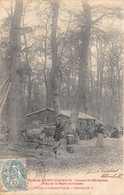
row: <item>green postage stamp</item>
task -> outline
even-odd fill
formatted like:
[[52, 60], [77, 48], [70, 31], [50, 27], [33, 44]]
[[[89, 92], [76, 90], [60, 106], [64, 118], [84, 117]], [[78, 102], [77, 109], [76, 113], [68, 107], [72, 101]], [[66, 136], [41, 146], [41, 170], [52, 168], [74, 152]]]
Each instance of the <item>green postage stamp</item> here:
[[24, 159], [4, 159], [6, 160], [1, 160], [0, 165], [1, 163], [1, 191], [14, 191], [23, 190], [27, 190], [27, 181], [26, 164], [26, 160]]

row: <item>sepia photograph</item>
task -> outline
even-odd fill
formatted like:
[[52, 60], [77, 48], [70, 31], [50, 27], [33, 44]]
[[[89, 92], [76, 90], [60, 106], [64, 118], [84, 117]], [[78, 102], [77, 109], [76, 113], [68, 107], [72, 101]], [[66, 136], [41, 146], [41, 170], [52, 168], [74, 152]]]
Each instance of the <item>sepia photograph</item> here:
[[124, 48], [124, 0], [6, 0], [0, 0], [0, 195], [6, 194], [19, 195], [27, 194], [32, 195], [57, 195], [62, 194], [73, 195], [77, 194], [86, 195], [123, 195], [124, 191], [123, 140], [124, 127], [123, 84]]

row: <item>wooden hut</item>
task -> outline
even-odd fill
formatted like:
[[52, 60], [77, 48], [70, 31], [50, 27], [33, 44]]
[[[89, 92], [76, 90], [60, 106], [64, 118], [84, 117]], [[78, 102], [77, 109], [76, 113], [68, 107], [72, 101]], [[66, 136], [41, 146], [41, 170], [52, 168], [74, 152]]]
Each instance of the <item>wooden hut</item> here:
[[[36, 128], [41, 126], [50, 125], [52, 126], [55, 125], [55, 119], [56, 121], [55, 114], [55, 113], [53, 109], [51, 108], [46, 108], [35, 112], [33, 112], [27, 115], [26, 116], [29, 124], [31, 124], [33, 128], [36, 127]], [[85, 139], [85, 132], [87, 131], [91, 137], [91, 139], [93, 135], [95, 130], [95, 124], [96, 120], [97, 122], [99, 121], [95, 118], [86, 114], [80, 112], [78, 117], [77, 126], [77, 132], [80, 138], [81, 139]], [[68, 121], [70, 118], [71, 111], [67, 110], [61, 110], [61, 112], [60, 116], [63, 121], [66, 120]], [[66, 132], [66, 129], [65, 130]]]
[[[95, 123], [96, 119], [93, 117], [89, 115], [79, 112], [77, 123], [77, 128], [76, 130], [78, 135], [80, 139], [87, 139], [92, 138], [94, 137], [95, 127]], [[61, 112], [61, 116], [63, 120], [65, 119], [69, 119], [70, 117], [71, 111], [66, 110], [62, 110]], [[67, 129], [67, 132], [69, 128], [66, 126], [65, 132]], [[67, 124], [68, 126], [68, 123]]]
[[47, 108], [37, 111], [31, 113], [26, 115], [28, 121], [28, 125], [29, 123], [32, 124], [32, 127], [40, 127], [41, 125], [45, 125], [54, 124], [55, 122], [56, 117], [55, 119], [55, 117], [54, 110], [50, 108]]

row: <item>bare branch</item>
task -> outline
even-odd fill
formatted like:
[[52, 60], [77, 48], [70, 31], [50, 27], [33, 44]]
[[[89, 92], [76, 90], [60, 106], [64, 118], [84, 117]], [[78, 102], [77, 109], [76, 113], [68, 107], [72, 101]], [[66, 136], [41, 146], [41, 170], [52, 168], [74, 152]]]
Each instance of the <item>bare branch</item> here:
[[9, 16], [11, 16], [11, 12], [10, 14], [7, 9], [3, 6], [2, 6], [8, 15]]
[[100, 21], [105, 15], [105, 13], [103, 14], [98, 18], [96, 20], [92, 21], [92, 25], [93, 25]]
[[[67, 28], [65, 35], [65, 37], [66, 37], [69, 30], [70, 24], [71, 24], [72, 16], [70, 13], [70, 18]], [[62, 57], [64, 48], [65, 48], [65, 44], [64, 44], [61, 50], [61, 54], [59, 58], [59, 64]]]
[[90, 7], [91, 10], [98, 9], [96, 8], [101, 8], [107, 10], [121, 10], [119, 11], [124, 10], [124, 8], [123, 8], [119, 6], [113, 7], [101, 5], [97, 5]]
[[97, 31], [102, 34], [104, 34], [106, 32], [102, 30], [94, 26], [93, 25], [92, 29]]

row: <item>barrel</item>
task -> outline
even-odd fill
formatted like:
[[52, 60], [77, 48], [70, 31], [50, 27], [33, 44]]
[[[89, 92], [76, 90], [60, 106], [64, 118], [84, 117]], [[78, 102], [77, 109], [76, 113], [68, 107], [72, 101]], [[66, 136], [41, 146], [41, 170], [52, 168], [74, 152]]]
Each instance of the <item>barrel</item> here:
[[70, 146], [66, 146], [67, 153], [68, 152], [72, 154], [74, 153], [74, 148], [73, 147], [69, 145]]
[[66, 138], [67, 142], [67, 144], [75, 144], [75, 136], [71, 134], [68, 134]]

